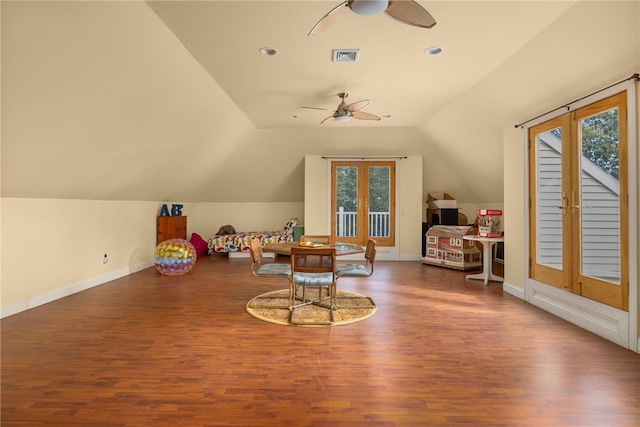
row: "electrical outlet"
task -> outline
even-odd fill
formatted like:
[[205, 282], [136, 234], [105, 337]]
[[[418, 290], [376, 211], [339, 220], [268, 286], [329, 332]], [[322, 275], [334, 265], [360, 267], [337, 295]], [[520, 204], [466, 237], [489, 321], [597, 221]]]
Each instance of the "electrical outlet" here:
[[108, 256], [105, 252], [103, 259], [103, 264], [107, 264], [108, 262]]

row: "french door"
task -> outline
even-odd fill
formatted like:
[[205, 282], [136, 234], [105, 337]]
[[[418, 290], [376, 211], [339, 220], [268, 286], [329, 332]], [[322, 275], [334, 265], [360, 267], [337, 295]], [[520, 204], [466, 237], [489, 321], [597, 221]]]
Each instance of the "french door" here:
[[623, 92], [529, 128], [530, 260], [530, 278], [624, 310], [628, 310], [629, 264], [628, 234], [627, 137], [626, 93]]
[[375, 239], [378, 246], [395, 246], [395, 161], [333, 161], [331, 168], [331, 177], [332, 181], [331, 190], [331, 233], [334, 241], [349, 242], [364, 245], [369, 238]]

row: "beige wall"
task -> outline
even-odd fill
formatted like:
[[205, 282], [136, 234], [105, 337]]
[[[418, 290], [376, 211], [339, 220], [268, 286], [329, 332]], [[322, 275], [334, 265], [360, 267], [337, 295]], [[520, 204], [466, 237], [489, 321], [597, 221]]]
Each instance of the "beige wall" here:
[[[184, 205], [182, 213], [187, 216], [187, 239], [194, 231], [207, 240], [221, 225], [232, 224], [240, 231], [262, 231], [282, 229], [289, 218], [303, 216], [303, 203], [214, 203], [150, 202], [9, 198], [2, 198], [2, 239], [0, 247], [2, 258], [0, 304], [3, 308], [3, 315], [33, 307], [45, 302], [100, 284], [153, 265], [153, 252], [156, 246], [156, 220], [162, 204], [180, 203]], [[104, 263], [104, 254], [108, 254], [108, 263]]]
[[304, 207], [302, 202], [274, 203], [252, 203], [248, 202], [232, 203], [212, 203], [197, 203], [195, 207], [196, 217], [191, 231], [199, 234], [206, 240], [215, 234], [221, 226], [230, 224], [238, 231], [274, 231], [283, 229], [287, 221], [292, 218], [298, 218], [302, 223], [304, 219]]
[[[241, 193], [231, 185], [219, 185], [230, 176], [241, 173], [246, 164], [230, 162], [251, 150], [246, 144], [255, 131], [251, 123], [154, 13], [145, 2], [1, 2], [2, 12], [2, 193], [3, 197], [102, 200], [157, 200], [173, 199], [200, 201], [232, 199]], [[259, 157], [274, 147], [266, 144], [253, 149]]]
[[503, 221], [505, 229], [509, 230], [505, 234], [505, 248], [509, 248], [505, 253], [505, 281], [508, 285], [519, 289], [524, 293], [525, 277], [526, 249], [525, 244], [528, 227], [525, 221], [526, 215], [526, 201], [522, 198], [526, 190], [526, 172], [525, 168], [526, 154], [524, 138], [522, 129], [511, 128], [504, 129], [504, 159], [505, 177], [504, 181], [505, 205]]
[[330, 234], [330, 223], [327, 218], [328, 217], [330, 208], [329, 197], [331, 189], [330, 184], [330, 174], [327, 161], [320, 156], [313, 156], [309, 155], [305, 157], [305, 165], [304, 188], [305, 196], [304, 205], [305, 217], [304, 221], [306, 234]]
[[[3, 306], [14, 303], [18, 307], [38, 305], [37, 297], [46, 299], [46, 294], [58, 292], [71, 287], [89, 287], [101, 281], [131, 273], [150, 266], [155, 246], [155, 220], [159, 210], [159, 204], [151, 202], [133, 202], [2, 198], [2, 242], [1, 301]], [[108, 263], [104, 263], [104, 254], [108, 254]], [[187, 214], [190, 209], [188, 205], [184, 207]]]
[[422, 156], [407, 156], [407, 158], [399, 161], [397, 165], [397, 184], [398, 190], [397, 194], [398, 216], [397, 220], [398, 226], [399, 238], [398, 259], [410, 260], [417, 258], [421, 258], [422, 244], [422, 215], [423, 201], [426, 196], [424, 190], [420, 184], [423, 176], [423, 161]]

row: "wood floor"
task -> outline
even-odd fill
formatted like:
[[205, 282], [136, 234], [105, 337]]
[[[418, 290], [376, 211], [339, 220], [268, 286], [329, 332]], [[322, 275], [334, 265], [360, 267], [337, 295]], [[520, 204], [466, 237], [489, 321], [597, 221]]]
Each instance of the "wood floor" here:
[[259, 321], [245, 313], [245, 302], [259, 293], [286, 287], [282, 280], [261, 281], [250, 274], [248, 259], [201, 258], [188, 276], [164, 277], [152, 268], [2, 320], [2, 426], [444, 426], [637, 426], [640, 419], [640, 356], [576, 327], [501, 291], [501, 284], [464, 280], [466, 272], [409, 262], [378, 262], [372, 279], [343, 279], [338, 286], [371, 296], [378, 305], [377, 314], [361, 323], [323, 328], [280, 326]]

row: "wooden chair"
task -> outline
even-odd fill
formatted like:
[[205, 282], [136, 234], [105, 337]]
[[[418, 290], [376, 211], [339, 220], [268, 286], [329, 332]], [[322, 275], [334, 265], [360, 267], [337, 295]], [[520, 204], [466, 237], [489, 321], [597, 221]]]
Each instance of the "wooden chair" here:
[[[335, 321], [334, 314], [336, 307], [336, 285], [335, 266], [336, 254], [334, 248], [316, 248], [292, 247], [290, 258], [291, 263], [290, 296], [290, 323], [301, 324], [331, 324]], [[331, 310], [331, 322], [294, 322], [294, 309], [312, 304]], [[306, 288], [316, 288], [318, 292], [317, 298], [307, 298]], [[323, 295], [323, 289], [326, 289], [326, 295]], [[298, 295], [301, 289], [302, 296]]]
[[260, 239], [255, 238], [250, 241], [251, 265], [251, 269], [254, 276], [264, 277], [265, 276], [276, 276], [285, 277], [289, 279], [291, 275], [291, 266], [287, 263], [278, 263], [274, 262], [270, 263], [264, 263], [264, 259]]

